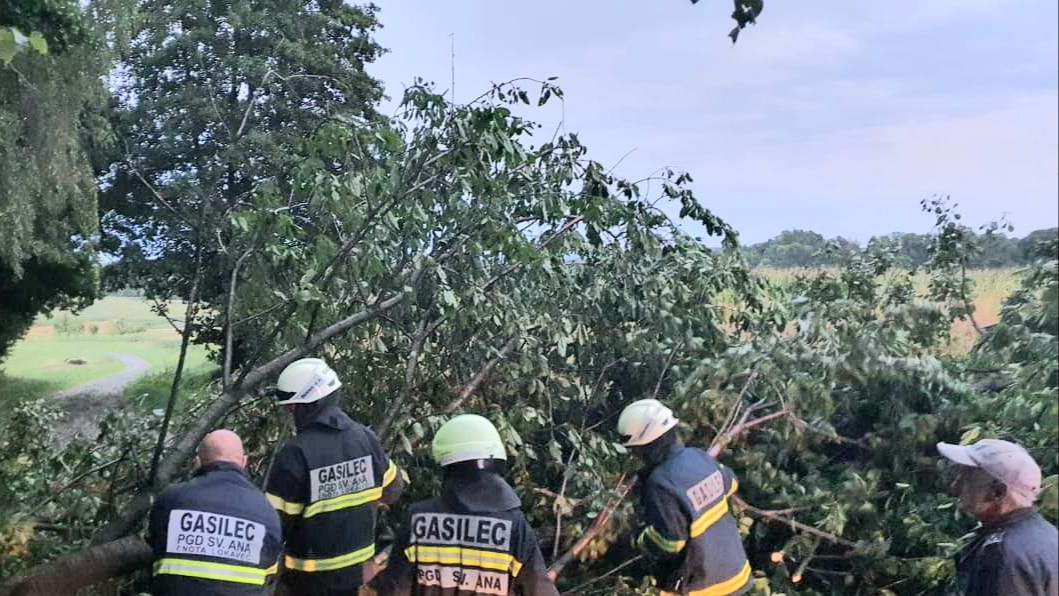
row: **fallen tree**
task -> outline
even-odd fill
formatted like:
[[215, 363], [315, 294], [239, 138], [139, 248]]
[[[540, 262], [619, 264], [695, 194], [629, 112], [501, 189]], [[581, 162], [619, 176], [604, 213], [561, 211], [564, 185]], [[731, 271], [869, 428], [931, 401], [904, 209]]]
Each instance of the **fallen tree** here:
[[[403, 400], [380, 402], [379, 416], [395, 422], [383, 440], [408, 432], [408, 410], [431, 405], [414, 384], [422, 355], [433, 351], [430, 334], [445, 333], [444, 344], [454, 349], [500, 337], [494, 356], [462, 358], [467, 381], [459, 391], [444, 400], [443, 412], [453, 412], [476, 401], [486, 381], [522, 343], [539, 344], [569, 325], [569, 321], [532, 320], [535, 311], [522, 308], [566, 283], [563, 270], [553, 270], [553, 261], [587, 250], [622, 250], [616, 239], [602, 244], [598, 231], [624, 227], [624, 234], [676, 233], [657, 210], [658, 197], [642, 199], [635, 184], [610, 177], [599, 165], [584, 159], [584, 149], [573, 136], [557, 137], [546, 146], [531, 151], [519, 142], [534, 126], [512, 115], [505, 103], [525, 101], [527, 92], [512, 85], [501, 85], [474, 105], [454, 107], [426, 88], [412, 88], [405, 103], [412, 127], [381, 125], [373, 135], [365, 134], [360, 123], [335, 122], [318, 132], [319, 152], [334, 152], [334, 135], [350, 131], [349, 147], [328, 157], [348, 162], [339, 173], [330, 173], [320, 160], [315, 173], [278, 210], [266, 185], [254, 195], [255, 201], [219, 225], [229, 226], [224, 250], [240, 254], [241, 269], [234, 271], [223, 303], [194, 306], [198, 284], [194, 284], [182, 330], [185, 341], [204, 325], [195, 313], [221, 308], [227, 323], [224, 345], [230, 348], [238, 321], [252, 320], [261, 331], [261, 348], [236, 371], [228, 353], [219, 397], [201, 399], [181, 416], [171, 439], [166, 436], [171, 415], [179, 409], [180, 366], [158, 435], [157, 460], [128, 497], [116, 496], [125, 505], [94, 535], [93, 547], [28, 572], [20, 590], [48, 584], [53, 573], [69, 571], [70, 582], [102, 580], [107, 574], [79, 569], [106, 557], [108, 570], [125, 572], [142, 563], [142, 554], [127, 541], [140, 527], [156, 494], [183, 475], [200, 439], [234, 412], [253, 408], [255, 393], [289, 363], [306, 355], [328, 350], [341, 371], [343, 350], [362, 350], [380, 330], [379, 321], [420, 321], [405, 367]], [[678, 188], [689, 179], [666, 174], [664, 195], [692, 206], [692, 214], [720, 234], [729, 231]], [[425, 377], [430, 384], [451, 378], [458, 372], [433, 369]], [[542, 99], [562, 93], [546, 82], [541, 87]], [[375, 145], [366, 151], [350, 151], [366, 137]], [[257, 356], [283, 350], [263, 364], [253, 366]], [[216, 235], [201, 231], [192, 237], [209, 244]], [[314, 223], [322, 216], [335, 222], [322, 229]], [[168, 210], [180, 208], [153, 190]], [[296, 280], [285, 274], [290, 270], [310, 271]], [[257, 227], [238, 224], [252, 218]], [[218, 225], [201, 218], [196, 225]], [[345, 383], [355, 391], [357, 378]]]
[[[171, 432], [153, 478], [143, 457], [156, 443], [162, 421], [142, 416], [113, 416], [97, 444], [51, 458], [36, 452], [24, 455], [62, 478], [62, 493], [39, 498], [38, 520], [97, 528], [96, 546], [67, 555], [66, 543], [52, 547], [61, 558], [32, 569], [42, 559], [17, 542], [20, 579], [6, 587], [44, 585], [65, 569], [76, 583], [103, 579], [88, 567], [105, 554], [108, 573], [123, 573], [144, 563], [132, 545], [152, 495], [183, 476], [192, 451], [205, 432], [221, 424], [237, 429], [247, 442], [255, 480], [265, 476], [269, 456], [289, 431], [259, 391], [285, 364], [305, 354], [325, 355], [342, 375], [347, 410], [363, 421], [386, 421], [384, 439], [414, 479], [408, 501], [436, 492], [439, 474], [426, 449], [432, 433], [452, 411], [475, 410], [494, 420], [515, 456], [510, 476], [552, 557], [558, 582], [576, 587], [593, 577], [595, 589], [629, 589], [644, 572], [623, 539], [636, 524], [624, 477], [633, 463], [609, 433], [622, 407], [636, 397], [656, 395], [672, 403], [692, 444], [710, 440], [740, 477], [742, 503], [734, 507], [759, 581], [784, 589], [848, 590], [881, 591], [894, 582], [923, 591], [944, 586], [951, 576], [946, 550], [964, 528], [948, 511], [931, 445], [979, 426], [994, 435], [1012, 432], [993, 401], [982, 407], [960, 362], [946, 358], [942, 348], [956, 310], [916, 300], [906, 275], [888, 270], [885, 254], [859, 254], [841, 270], [808, 274], [784, 287], [772, 287], [749, 273], [736, 256], [707, 248], [682, 233], [659, 208], [668, 202], [732, 244], [731, 231], [697, 203], [686, 187], [691, 178], [673, 173], [641, 183], [619, 180], [588, 159], [576, 137], [560, 136], [536, 148], [526, 141], [533, 125], [513, 115], [506, 102], [524, 102], [524, 90], [505, 84], [477, 104], [453, 107], [427, 88], [412, 88], [405, 104], [407, 123], [364, 131], [365, 124], [334, 121], [312, 139], [320, 161], [308, 165], [292, 195], [278, 196], [266, 187], [224, 223], [225, 249], [242, 262], [222, 300], [200, 310], [222, 312], [227, 335], [256, 337], [257, 354], [229, 361], [209, 391], [178, 393]], [[974, 368], [1015, 375], [1021, 383], [1001, 383], [1006, 413], [1049, 471], [1054, 471], [1054, 428], [1027, 422], [1054, 407], [1054, 377], [1044, 357], [1055, 345], [1047, 313], [1056, 292], [1026, 289], [982, 348]], [[16, 456], [0, 458], [0, 478], [23, 498], [48, 492], [56, 485], [34, 482]], [[1054, 272], [1045, 264], [1026, 281], [1033, 288], [1049, 288]], [[957, 278], [959, 291], [944, 294], [965, 308], [968, 290]], [[30, 437], [42, 427], [26, 415], [21, 433]], [[15, 542], [0, 532], [0, 549]], [[545, 82], [540, 97], [558, 92]], [[30, 545], [53, 544], [36, 535]], [[960, 274], [948, 266], [938, 276]]]

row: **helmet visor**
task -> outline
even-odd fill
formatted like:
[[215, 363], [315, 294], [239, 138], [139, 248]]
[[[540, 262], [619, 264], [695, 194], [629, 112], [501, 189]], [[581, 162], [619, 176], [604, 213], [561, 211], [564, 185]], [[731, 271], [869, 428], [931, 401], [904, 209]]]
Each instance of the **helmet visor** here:
[[295, 392], [284, 391], [276, 387], [272, 387], [267, 390], [271, 397], [276, 400], [277, 403], [281, 405], [288, 402], [295, 396]]

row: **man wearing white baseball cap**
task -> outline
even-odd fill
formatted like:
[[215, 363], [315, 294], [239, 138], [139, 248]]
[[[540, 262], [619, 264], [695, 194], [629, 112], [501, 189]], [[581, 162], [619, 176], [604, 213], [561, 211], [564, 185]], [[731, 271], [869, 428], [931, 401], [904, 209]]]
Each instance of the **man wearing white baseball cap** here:
[[1041, 489], [1041, 470], [1029, 453], [1019, 445], [1004, 440], [986, 439], [967, 446], [937, 443], [938, 452], [957, 466], [956, 477], [952, 484], [952, 492], [957, 497], [960, 509], [981, 522], [974, 539], [959, 554], [957, 562], [958, 584], [964, 596], [1059, 596], [1059, 531], [1034, 510], [1033, 505]]

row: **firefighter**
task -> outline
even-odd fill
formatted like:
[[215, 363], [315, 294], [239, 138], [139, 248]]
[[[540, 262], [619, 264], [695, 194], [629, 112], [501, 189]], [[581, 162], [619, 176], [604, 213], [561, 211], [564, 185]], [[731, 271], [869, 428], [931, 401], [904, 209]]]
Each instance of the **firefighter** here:
[[276, 389], [279, 404], [285, 405], [294, 418], [296, 433], [277, 453], [266, 486], [267, 499], [279, 511], [283, 526], [286, 552], [283, 561], [279, 592], [299, 596], [355, 595], [364, 581], [365, 564], [375, 555], [375, 509], [380, 504], [393, 504], [404, 488], [404, 476], [388, 457], [376, 435], [368, 428], [354, 421], [339, 408], [342, 385], [337, 375], [322, 359], [306, 358], [291, 363], [279, 376]]
[[190, 481], [168, 487], [155, 502], [149, 518], [148, 541], [154, 553], [152, 591], [157, 596], [196, 594], [201, 596], [264, 595], [269, 577], [275, 574], [282, 546], [279, 517], [264, 496], [247, 478], [244, 471], [246, 460], [240, 438], [229, 430], [218, 430], [207, 435], [199, 446], [195, 461], [198, 469]]
[[408, 521], [398, 534], [389, 565], [370, 585], [382, 596], [415, 594], [443, 596], [473, 594], [539, 596], [557, 596], [557, 592], [547, 573], [535, 533], [520, 510], [521, 500], [503, 478], [507, 460], [505, 447], [496, 428], [484, 417], [465, 413], [450, 420], [437, 431], [432, 445], [433, 457], [443, 469], [442, 496], [414, 503], [409, 509]]
[[732, 472], [704, 451], [683, 445], [676, 437], [678, 420], [670, 409], [654, 398], [635, 401], [623, 410], [618, 422], [617, 431], [626, 438], [624, 443], [645, 464], [639, 475], [640, 501], [644, 523], [634, 538], [651, 563], [652, 571], [663, 593], [686, 594], [692, 596], [719, 596], [745, 593], [750, 587], [751, 570], [734, 518], [729, 512], [728, 498], [737, 490], [738, 483]]

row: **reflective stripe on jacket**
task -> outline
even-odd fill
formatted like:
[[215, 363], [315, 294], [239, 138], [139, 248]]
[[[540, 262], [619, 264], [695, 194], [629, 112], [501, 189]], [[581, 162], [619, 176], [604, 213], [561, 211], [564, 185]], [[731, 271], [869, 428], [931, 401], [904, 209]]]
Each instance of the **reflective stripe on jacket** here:
[[296, 594], [321, 594], [354, 590], [362, 583], [363, 564], [375, 555], [375, 507], [380, 502], [390, 503], [396, 500], [404, 484], [397, 467], [386, 455], [376, 435], [369, 429], [355, 422], [335, 406], [323, 410], [279, 451], [266, 485], [267, 499], [282, 514], [286, 551], [281, 579]]
[[645, 479], [640, 491], [640, 500], [644, 514], [644, 528], [637, 534], [636, 543], [646, 550], [653, 562], [654, 574], [662, 590], [701, 596], [723, 596], [742, 593], [749, 590], [751, 571], [734, 517], [730, 514], [728, 502], [739, 486], [733, 474], [704, 451], [677, 443], [672, 446], [661, 463], [642, 474]]
[[419, 502], [410, 507], [408, 520], [398, 535], [389, 566], [371, 583], [380, 596], [405, 595], [429, 596], [482, 595], [558, 596], [554, 586], [548, 576], [535, 534], [520, 509], [521, 502], [507, 483], [497, 474], [484, 472], [477, 479], [447, 482], [442, 497]]
[[153, 578], [153, 593], [157, 596], [193, 594], [199, 596], [264, 595], [266, 581], [277, 572], [277, 560], [281, 551], [280, 519], [261, 492], [249, 482], [241, 468], [233, 464], [220, 463], [205, 466], [188, 482], [171, 486], [157, 499], [150, 514], [148, 540], [154, 553]]

